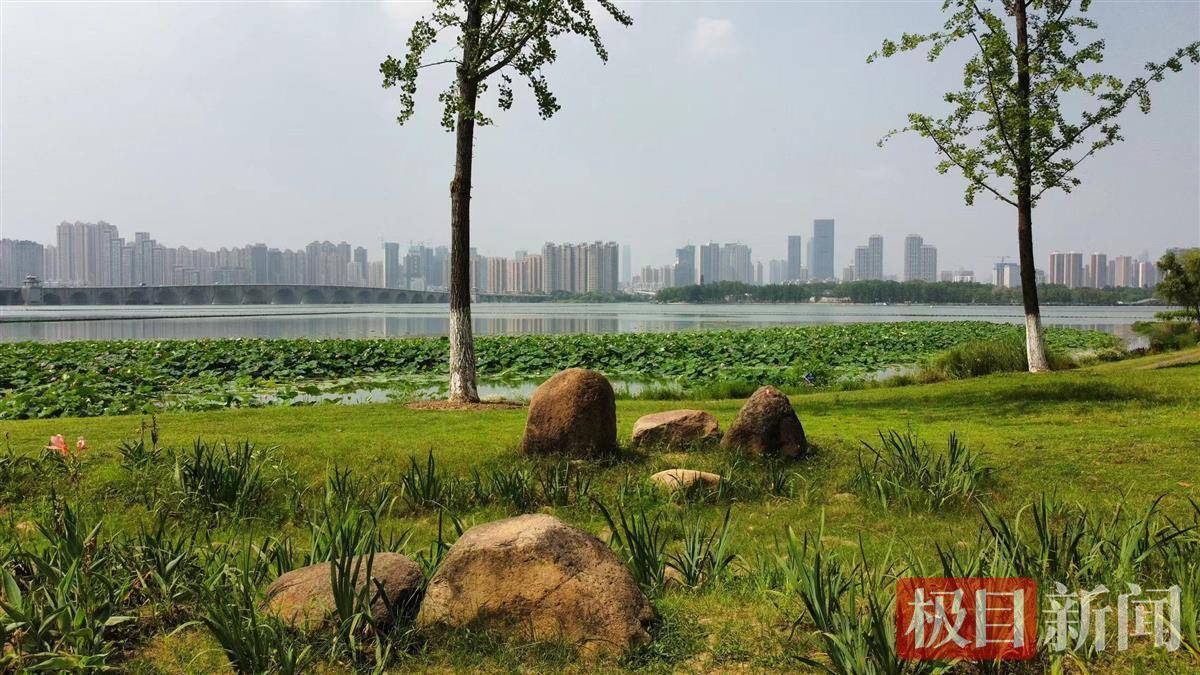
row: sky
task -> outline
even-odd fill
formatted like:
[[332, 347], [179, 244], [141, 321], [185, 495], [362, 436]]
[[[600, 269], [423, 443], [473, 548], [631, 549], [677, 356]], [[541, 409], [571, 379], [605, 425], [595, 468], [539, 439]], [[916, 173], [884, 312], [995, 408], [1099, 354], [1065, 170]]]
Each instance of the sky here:
[[[940, 269], [974, 268], [984, 279], [996, 259], [1016, 256], [1015, 210], [982, 195], [973, 207], [964, 205], [962, 176], [935, 172], [936, 158], [927, 140], [902, 136], [878, 148], [877, 141], [913, 111], [943, 112], [942, 93], [961, 85], [962, 50], [930, 65], [920, 53], [866, 64], [883, 38], [932, 30], [941, 25], [940, 2], [740, 2], [629, 2], [634, 27], [598, 21], [611, 59], [604, 65], [580, 39], [564, 40], [548, 77], [563, 109], [551, 120], [540, 120], [527, 90], [518, 86], [516, 106], [477, 132], [471, 243], [486, 255], [505, 255], [553, 241], [613, 240], [632, 246], [634, 267], [668, 264], [682, 243], [743, 241], [760, 261], [785, 257], [787, 234], [811, 235], [813, 218], [836, 218], [836, 266], [842, 268], [871, 233], [885, 236], [885, 273], [901, 273], [903, 236], [916, 232], [938, 247]], [[146, 230], [164, 244], [214, 248], [260, 242], [294, 249], [325, 238], [365, 246], [377, 260], [382, 240], [447, 244], [454, 137], [442, 130], [436, 97], [453, 75], [447, 67], [423, 70], [415, 117], [398, 126], [398, 95], [382, 88], [378, 65], [388, 55], [402, 56], [411, 22], [430, 8], [422, 2], [219, 2], [23, 3], [0, 1], [0, 236], [50, 242], [59, 221], [109, 221], [126, 236]], [[1150, 116], [1131, 110], [1121, 118], [1126, 141], [1085, 162], [1075, 193], [1047, 197], [1033, 214], [1038, 265], [1052, 249], [1155, 256], [1168, 246], [1200, 244], [1200, 71], [1193, 65], [1156, 87]], [[1108, 46], [1105, 70], [1127, 78], [1180, 45], [1200, 39], [1200, 0], [1100, 2], [1091, 11]]]

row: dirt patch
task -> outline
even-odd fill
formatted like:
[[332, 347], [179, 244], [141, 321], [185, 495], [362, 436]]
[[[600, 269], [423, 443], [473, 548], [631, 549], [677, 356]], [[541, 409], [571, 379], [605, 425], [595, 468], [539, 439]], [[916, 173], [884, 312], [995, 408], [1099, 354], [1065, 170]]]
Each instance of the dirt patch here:
[[407, 408], [417, 410], [456, 411], [467, 410], [478, 411], [516, 409], [523, 408], [521, 404], [503, 401], [487, 401], [476, 403], [469, 403], [445, 401], [419, 401], [408, 403]]

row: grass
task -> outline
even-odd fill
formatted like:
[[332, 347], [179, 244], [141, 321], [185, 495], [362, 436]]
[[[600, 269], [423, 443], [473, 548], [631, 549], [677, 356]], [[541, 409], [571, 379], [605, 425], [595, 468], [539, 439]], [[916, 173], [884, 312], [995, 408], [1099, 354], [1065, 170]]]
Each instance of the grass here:
[[[798, 670], [830, 665], [828, 640], [816, 632], [806, 602], [825, 609], [827, 633], [841, 635], [860, 620], [844, 607], [850, 601], [865, 612], [889, 591], [874, 577], [887, 561], [911, 559], [940, 572], [940, 551], [997, 566], [1034, 557], [1030, 534], [984, 557], [979, 535], [1019, 521], [1032, 528], [1033, 504], [1058, 528], [1077, 521], [1089, 548], [1077, 557], [1088, 579], [1119, 578], [1125, 561], [1142, 555], [1143, 540], [1102, 518], [1124, 502], [1129, 513], [1145, 513], [1161, 494], [1158, 512], [1184, 523], [1200, 495], [1200, 362], [1172, 353], [1035, 376], [1014, 373], [902, 387], [816, 392], [791, 399], [818, 453], [815, 459], [787, 465], [735, 458], [724, 452], [626, 453], [621, 460], [571, 475], [567, 466], [526, 461], [517, 452], [525, 410], [454, 411], [416, 410], [397, 404], [162, 413], [155, 424], [139, 416], [0, 421], [7, 444], [0, 457], [0, 558], [15, 544], [52, 558], [63, 597], [82, 592], [70, 575], [70, 558], [102, 519], [101, 535], [139, 537], [138, 560], [157, 573], [154, 622], [139, 614], [136, 640], [129, 621], [103, 626], [113, 612], [101, 601], [124, 589], [91, 590], [79, 621], [93, 631], [75, 638], [93, 656], [107, 651], [98, 635], [113, 634], [122, 646], [108, 657], [130, 672], [209, 672], [226, 668], [231, 645], [249, 661], [285, 669], [291, 661], [327, 660], [332, 648], [270, 639], [275, 627], [252, 614], [253, 604], [230, 605], [224, 615], [197, 612], [178, 578], [203, 577], [210, 559], [175, 561], [182, 537], [230, 543], [230, 560], [273, 537], [288, 544], [257, 554], [278, 561], [261, 570], [306, 563], [307, 551], [361, 538], [337, 534], [339, 506], [353, 502], [370, 511], [378, 550], [402, 550], [432, 568], [461, 529], [530, 509], [545, 511], [600, 535], [637, 560], [660, 617], [653, 647], [609, 668], [655, 671]], [[907, 429], [940, 452], [951, 433], [995, 473], [973, 489], [983, 508], [966, 504], [930, 509], [882, 507], [877, 500], [853, 496], [863, 441], [878, 445], [879, 433]], [[133, 447], [147, 426], [183, 458], [199, 436], [220, 452], [208, 486], [228, 495], [225, 443], [272, 448], [260, 471], [262, 508], [198, 514], [170, 476], [168, 455]], [[570, 654], [548, 645], [519, 649], [487, 635], [461, 634], [443, 641], [413, 643], [397, 637], [388, 657], [394, 670], [580, 670]], [[711, 500], [672, 500], [644, 487], [648, 474], [677, 466], [729, 474], [736, 488]], [[727, 429], [743, 400], [618, 401], [619, 436], [626, 439], [639, 415], [680, 407], [709, 410]], [[1169, 657], [1137, 650], [1089, 663], [1091, 672], [1200, 670], [1200, 660], [1181, 652]], [[90, 448], [76, 475], [43, 472], [45, 464], [29, 462], [55, 433], [86, 437]], [[49, 552], [31, 521], [54, 520], [52, 488], [80, 511], [66, 544]], [[695, 584], [662, 584], [663, 566], [677, 564]], [[850, 645], [870, 658], [886, 660], [886, 644]], [[175, 627], [205, 618], [224, 627], [220, 642], [201, 622], [175, 631]], [[213, 580], [213, 589], [242, 592], [236, 579]], [[116, 560], [101, 546], [88, 564], [107, 565]], [[1172, 559], [1180, 574], [1195, 577], [1186, 560]], [[154, 536], [163, 518], [171, 524], [170, 535]], [[478, 483], [491, 498], [471, 496]], [[630, 549], [629, 533], [644, 541]], [[819, 546], [821, 569], [812, 561]], [[1194, 583], [1190, 603], [1200, 598]]]

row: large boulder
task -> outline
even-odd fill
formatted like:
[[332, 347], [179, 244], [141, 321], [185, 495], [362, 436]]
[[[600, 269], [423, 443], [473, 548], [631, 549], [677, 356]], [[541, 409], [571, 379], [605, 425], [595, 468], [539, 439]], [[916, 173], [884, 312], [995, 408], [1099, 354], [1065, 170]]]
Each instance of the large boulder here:
[[649, 479], [652, 484], [670, 492], [685, 492], [693, 489], [710, 490], [718, 489], [723, 478], [718, 474], [688, 469], [669, 469], [651, 475]]
[[649, 414], [641, 417], [635, 422], [632, 433], [632, 444], [636, 447], [659, 447], [676, 448], [695, 447], [715, 443], [719, 438], [719, 428], [716, 418], [706, 411], [682, 409]]
[[539, 386], [531, 397], [527, 422], [521, 445], [522, 452], [538, 455], [560, 454], [578, 458], [587, 458], [612, 454], [617, 451], [615, 398], [612, 386], [604, 376], [592, 370], [572, 368], [558, 373]]
[[514, 639], [529, 641], [561, 641], [578, 646], [585, 656], [618, 655], [651, 641], [646, 626], [654, 616], [646, 596], [612, 550], [596, 537], [546, 514], [529, 514], [472, 527], [457, 540], [430, 581], [416, 621], [423, 628], [471, 628], [495, 631]]
[[788, 398], [775, 387], [764, 386], [757, 389], [740, 410], [733, 423], [724, 436], [721, 443], [723, 447], [739, 449], [758, 455], [771, 455], [793, 458], [808, 455], [809, 449], [803, 428]]
[[[289, 624], [310, 629], [319, 628], [336, 613], [331, 582], [330, 562], [322, 562], [290, 571], [277, 578], [266, 590], [266, 609]], [[378, 624], [385, 625], [392, 619], [389, 608], [404, 609], [415, 606], [423, 584], [423, 577], [420, 567], [408, 557], [397, 553], [382, 552], [375, 554], [371, 563], [371, 595], [375, 595], [380, 584], [383, 590], [382, 596], [374, 598], [371, 608], [373, 620]], [[367, 582], [367, 558], [359, 555], [350, 562], [350, 573], [358, 566], [359, 574], [355, 587], [360, 592]]]

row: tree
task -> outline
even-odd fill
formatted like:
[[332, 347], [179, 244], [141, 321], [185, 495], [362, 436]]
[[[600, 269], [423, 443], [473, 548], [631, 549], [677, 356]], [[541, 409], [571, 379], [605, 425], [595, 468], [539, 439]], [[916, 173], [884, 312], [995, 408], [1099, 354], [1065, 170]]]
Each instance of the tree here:
[[1026, 316], [1027, 352], [1030, 372], [1049, 370], [1040, 318], [1032, 235], [1033, 210], [1045, 193], [1056, 188], [1068, 193], [1081, 182], [1074, 170], [1089, 157], [1123, 139], [1116, 119], [1135, 99], [1144, 114], [1150, 111], [1150, 85], [1183, 68], [1184, 61], [1200, 62], [1200, 41], [1180, 48], [1160, 63], [1146, 63], [1146, 73], [1126, 81], [1094, 70], [1104, 55], [1104, 39], [1080, 43], [1079, 32], [1099, 27], [1087, 14], [1091, 0], [945, 0], [942, 9], [948, 17], [940, 31], [927, 34], [904, 34], [899, 41], [885, 40], [880, 50], [868, 57], [868, 62], [927, 46], [930, 62], [942, 57], [949, 47], [963, 40], [973, 51], [963, 67], [964, 89], [944, 95], [952, 109], [942, 118], [911, 112], [906, 127], [889, 132], [879, 144], [900, 133], [911, 131], [932, 141], [940, 158], [937, 169], [942, 174], [957, 169], [967, 181], [965, 200], [969, 206], [982, 191], [1016, 209], [1022, 300]]
[[1171, 250], [1164, 254], [1157, 263], [1157, 267], [1163, 273], [1162, 279], [1156, 287], [1156, 293], [1166, 301], [1182, 306], [1188, 314], [1192, 315], [1195, 321], [1200, 325], [1200, 247], [1182, 250]]
[[[454, 65], [454, 78], [438, 98], [443, 105], [442, 126], [456, 135], [455, 169], [450, 185], [451, 218], [450, 283], [450, 401], [478, 402], [470, 306], [470, 207], [474, 134], [476, 126], [490, 125], [493, 121], [479, 111], [479, 97], [487, 91], [489, 80], [496, 80], [496, 105], [502, 110], [510, 109], [514, 101], [513, 80], [524, 79], [532, 91], [541, 117], [547, 120], [560, 109], [542, 70], [558, 58], [552, 41], [569, 33], [587, 38], [602, 62], [608, 57], [589, 8], [590, 0], [435, 0], [433, 12], [414, 24], [407, 43], [407, 53], [402, 61], [389, 55], [380, 67], [384, 88], [399, 87], [401, 108], [397, 121], [403, 125], [414, 113], [418, 74], [422, 69], [444, 65]], [[456, 35], [456, 44], [448, 57], [426, 62], [426, 54], [447, 31]], [[594, 2], [621, 25], [630, 26], [633, 20], [608, 0]]]

